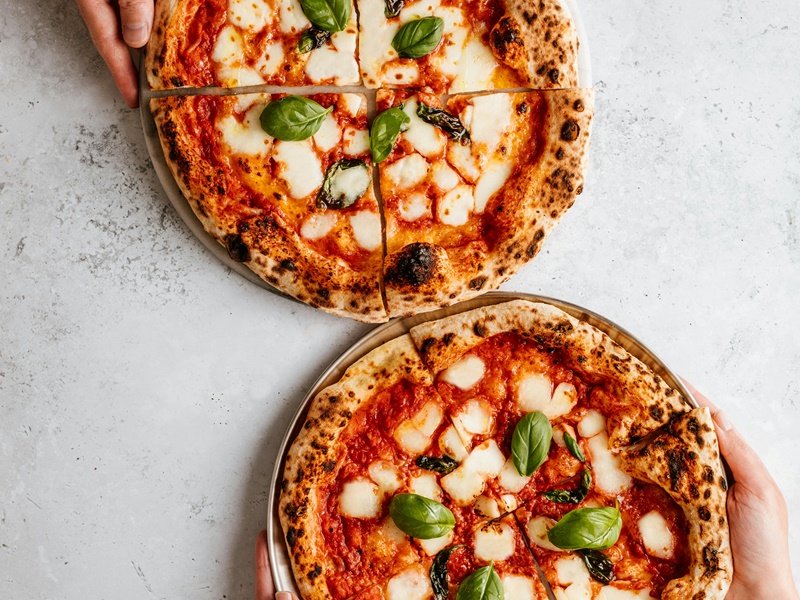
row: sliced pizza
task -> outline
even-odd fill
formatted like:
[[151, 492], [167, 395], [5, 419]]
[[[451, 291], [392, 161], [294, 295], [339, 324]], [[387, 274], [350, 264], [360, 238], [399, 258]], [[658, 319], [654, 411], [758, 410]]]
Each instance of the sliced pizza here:
[[582, 191], [592, 112], [592, 90], [562, 90], [451, 96], [445, 111], [435, 96], [424, 93], [378, 91], [378, 116], [400, 107], [410, 122], [379, 167], [386, 226], [385, 289], [389, 316], [397, 316], [428, 310], [472, 297], [498, 286], [538, 253], [544, 239]]
[[[201, 95], [152, 99], [152, 108], [166, 159], [175, 179], [207, 231], [226, 247], [232, 259], [242, 262], [274, 286], [303, 301], [336, 314], [355, 315], [363, 321], [385, 321], [380, 285], [382, 257], [381, 215], [372, 190], [372, 166], [367, 140], [366, 101], [358, 94], [318, 94], [306, 97], [249, 94], [240, 96]], [[286, 119], [286, 115], [302, 115], [302, 120]]]

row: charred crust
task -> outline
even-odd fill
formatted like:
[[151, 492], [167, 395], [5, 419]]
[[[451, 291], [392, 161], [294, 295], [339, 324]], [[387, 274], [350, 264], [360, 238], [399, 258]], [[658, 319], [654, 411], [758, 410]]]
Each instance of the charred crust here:
[[490, 40], [491, 46], [496, 52], [499, 58], [504, 59], [513, 52], [513, 46], [522, 46], [523, 43], [519, 36], [519, 32], [513, 19], [509, 16], [505, 16], [496, 24], [491, 33]]
[[532, 24], [537, 18], [539, 16], [535, 13], [527, 12], [529, 11], [524, 11], [523, 13], [523, 17], [527, 24]]
[[473, 331], [476, 336], [483, 338], [488, 335], [488, 331], [482, 323], [478, 322], [473, 326]]
[[553, 84], [557, 84], [560, 78], [560, 72], [558, 69], [554, 68], [548, 72], [548, 76], [550, 80]]
[[279, 264], [280, 269], [287, 271], [292, 271], [292, 272], [296, 271], [296, 267], [293, 261], [289, 259], [283, 259]]
[[711, 517], [711, 513], [709, 509], [705, 506], [700, 506], [698, 509], [698, 516], [704, 521], [710, 521]]
[[487, 278], [484, 276], [474, 277], [468, 284], [468, 287], [473, 290], [478, 290], [482, 288], [486, 282]]
[[706, 571], [714, 571], [718, 570], [719, 566], [718, 550], [707, 544], [703, 549], [702, 556], [703, 554], [703, 563], [706, 567]]
[[293, 548], [296, 542], [297, 538], [297, 533], [294, 527], [289, 527], [286, 535], [286, 539], [289, 546]]
[[431, 246], [424, 243], [411, 243], [398, 252], [395, 264], [386, 272], [386, 283], [418, 287], [423, 285], [433, 279], [439, 266], [439, 261]]
[[431, 337], [424, 340], [421, 344], [420, 350], [423, 355], [429, 352], [431, 348], [435, 345], [436, 339]]
[[657, 421], [661, 421], [664, 415], [664, 411], [663, 408], [657, 405], [653, 405], [649, 407], [649, 413], [652, 418]]
[[443, 336], [442, 340], [445, 346], [449, 346], [452, 342], [455, 337], [455, 333], [448, 333]]
[[285, 514], [291, 518], [295, 518], [299, 515], [299, 510], [293, 502], [288, 502], [284, 508]]
[[327, 460], [329, 461], [324, 461], [321, 465], [324, 471], [329, 473], [333, 471], [334, 470], [336, 466], [336, 462], [335, 461]]
[[724, 476], [720, 476], [719, 483], [720, 486], [723, 491], [727, 491], [728, 487], [727, 481], [726, 480]]
[[585, 108], [584, 102], [580, 99], [579, 99], [574, 102], [573, 107], [575, 111], [580, 112], [584, 112]]
[[564, 158], [565, 154], [563, 148], [560, 148], [556, 151], [555, 156], [557, 160], [561, 160]]
[[316, 579], [322, 572], [322, 568], [319, 564], [315, 564], [314, 568], [308, 572], [307, 577], [312, 581]]
[[224, 239], [226, 249], [230, 257], [236, 262], [245, 263], [251, 260], [250, 248], [245, 243], [239, 234], [227, 234]]
[[184, 85], [181, 78], [176, 76], [172, 76], [170, 80], [171, 84], [176, 87], [180, 87]]
[[317, 295], [326, 300], [329, 299], [331, 292], [329, 289], [323, 288], [321, 288], [316, 291]]
[[516, 112], [521, 115], [527, 113], [528, 109], [528, 106], [526, 102], [522, 101], [516, 107]]
[[570, 119], [564, 122], [561, 129], [561, 139], [567, 142], [572, 142], [578, 139], [580, 132], [580, 126], [574, 121]]

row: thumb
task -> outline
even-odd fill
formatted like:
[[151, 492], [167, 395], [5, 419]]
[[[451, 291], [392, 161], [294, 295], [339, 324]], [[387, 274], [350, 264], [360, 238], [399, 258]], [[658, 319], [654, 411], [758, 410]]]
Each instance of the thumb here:
[[144, 46], [148, 41], [152, 27], [153, 21], [154, 4], [152, 0], [119, 0], [120, 16], [123, 39], [130, 47], [137, 48]]
[[767, 484], [774, 484], [765, 465], [739, 432], [728, 419], [726, 414], [719, 409], [712, 413], [716, 427], [721, 453], [726, 460], [736, 482], [747, 488], [754, 489], [762, 488]]

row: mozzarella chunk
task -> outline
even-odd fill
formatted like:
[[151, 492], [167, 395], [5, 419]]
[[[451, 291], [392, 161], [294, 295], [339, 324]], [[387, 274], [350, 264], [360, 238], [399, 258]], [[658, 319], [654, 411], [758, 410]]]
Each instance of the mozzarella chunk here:
[[667, 559], [671, 558], [674, 552], [674, 539], [663, 516], [658, 511], [650, 511], [638, 520], [638, 527], [642, 537], [643, 542], [648, 554], [655, 557], [663, 559]]
[[590, 582], [586, 581], [587, 582], [577, 582], [570, 585], [563, 590], [565, 600], [592, 600], [592, 591]]
[[344, 483], [339, 499], [340, 512], [345, 516], [362, 519], [374, 518], [380, 515], [381, 501], [380, 491], [377, 485], [365, 479], [358, 479]]
[[310, 195], [322, 185], [324, 177], [321, 164], [316, 152], [312, 148], [309, 140], [301, 141], [275, 141], [272, 157], [279, 166], [278, 175], [286, 184], [291, 198], [304, 198]]
[[516, 497], [512, 494], [503, 494], [500, 499], [505, 512], [510, 512], [516, 509], [518, 505]]
[[509, 458], [501, 470], [499, 478], [499, 482], [502, 487], [510, 492], [517, 493], [521, 491], [527, 484], [530, 480], [530, 477], [520, 475], [511, 458]]
[[458, 75], [449, 88], [451, 93], [489, 89], [492, 79], [492, 75], [497, 65], [495, 58], [488, 46], [483, 43], [478, 37], [470, 36], [463, 49], [458, 66]]
[[471, 99], [473, 110], [468, 114], [468, 122], [463, 122], [469, 131], [473, 143], [486, 146], [486, 152], [493, 153], [499, 144], [502, 136], [509, 127], [513, 113], [512, 98], [510, 94], [490, 94], [482, 96], [476, 96]]
[[606, 420], [603, 414], [596, 410], [590, 409], [578, 424], [578, 431], [580, 435], [587, 438], [592, 437], [606, 430]]
[[458, 430], [462, 429], [468, 433], [481, 435], [490, 433], [493, 427], [494, 419], [491, 406], [486, 401], [475, 399], [464, 404], [453, 417], [454, 424]]
[[468, 457], [467, 457], [462, 465], [488, 478], [498, 476], [505, 463], [505, 458], [494, 440], [487, 440], [472, 450]]
[[231, 25], [226, 25], [219, 33], [212, 52], [212, 60], [218, 64], [216, 69], [218, 77], [224, 85], [231, 86], [257, 85], [264, 83], [264, 80], [256, 70], [242, 64], [241, 60], [244, 55], [244, 42], [240, 33]]
[[[350, 215], [349, 219], [358, 245], [364, 249], [370, 251], [374, 251], [382, 246], [380, 215], [373, 212], [365, 210]], [[352, 171], [356, 172], [361, 171], [365, 171], [364, 169], [350, 168], [339, 175], [345, 175]]]
[[484, 492], [486, 479], [497, 476], [505, 462], [505, 458], [494, 440], [487, 440], [475, 448], [455, 470], [441, 479], [441, 484], [445, 491], [459, 504], [463, 506], [471, 503]]
[[431, 171], [431, 178], [434, 184], [443, 192], [448, 192], [458, 185], [460, 182], [458, 175], [446, 162], [441, 161], [434, 164]]
[[553, 419], [568, 414], [577, 403], [578, 400], [576, 387], [571, 383], [563, 382], [556, 387], [553, 393], [550, 403], [544, 413], [551, 419]]
[[469, 29], [463, 12], [459, 7], [451, 6], [438, 8], [434, 14], [444, 20], [444, 33], [441, 47], [431, 57], [431, 62], [439, 72], [449, 78], [457, 77], [459, 70], [458, 63], [462, 56]]
[[300, 234], [304, 238], [312, 240], [316, 240], [321, 238], [328, 234], [337, 222], [338, 215], [330, 211], [323, 213], [315, 213], [309, 216], [304, 222], [301, 228]]
[[480, 176], [481, 170], [477, 160], [471, 153], [471, 146], [463, 146], [460, 144], [452, 144], [448, 146], [448, 160], [465, 180], [471, 183], [476, 182]]
[[349, 25], [347, 29], [334, 33], [331, 39], [331, 44], [326, 44], [310, 52], [305, 68], [305, 72], [314, 83], [321, 83], [332, 80], [336, 86], [358, 83], [358, 66], [355, 60], [356, 38], [355, 25]]
[[650, 600], [652, 599], [650, 587], [640, 590], [625, 590], [609, 585], [602, 588], [601, 593], [602, 597], [601, 600]]
[[358, 9], [361, 34], [358, 51], [362, 77], [368, 87], [377, 87], [382, 82], [381, 69], [384, 64], [398, 57], [397, 52], [392, 48], [391, 43], [400, 26], [397, 19], [387, 19], [384, 14], [385, 6], [384, 0], [358, 0]]
[[437, 215], [440, 221], [446, 225], [457, 226], [463, 225], [468, 221], [470, 214], [474, 208], [474, 204], [473, 187], [462, 184], [457, 186], [446, 194], [439, 202], [437, 208]]
[[417, 99], [413, 98], [406, 101], [403, 107], [403, 111], [410, 119], [409, 125], [407, 130], [401, 134], [414, 148], [418, 152], [424, 156], [430, 158], [439, 156], [443, 153], [446, 143], [446, 136], [440, 129], [422, 120], [417, 114], [417, 110], [419, 105]]
[[424, 216], [430, 215], [431, 209], [431, 204], [430, 199], [424, 194], [418, 193], [414, 193], [400, 199], [398, 206], [398, 216], [405, 221], [410, 222], [416, 221]]
[[370, 464], [368, 470], [371, 479], [376, 483], [383, 494], [392, 494], [402, 486], [402, 480], [399, 471], [395, 465], [383, 460], [377, 460]]
[[259, 31], [272, 21], [272, 9], [269, 4], [261, 0], [229, 0], [228, 5], [228, 22], [233, 24], [240, 28], [249, 30], [253, 32]]
[[475, 212], [479, 214], [483, 212], [490, 198], [503, 186], [510, 175], [512, 170], [512, 166], [510, 162], [503, 160], [491, 160], [484, 169], [483, 173], [478, 181], [474, 194], [475, 202]]
[[251, 107], [245, 114], [244, 118], [241, 123], [231, 114], [216, 121], [215, 126], [222, 135], [222, 139], [232, 152], [252, 156], [267, 155], [274, 139], [260, 127], [260, 115], [265, 105], [260, 103]]
[[344, 141], [344, 153], [350, 156], [359, 156], [369, 151], [369, 134], [367, 130], [348, 127], [344, 131], [343, 135]]
[[421, 0], [419, 1], [406, 3], [399, 15], [400, 22], [404, 24], [410, 21], [428, 16], [437, 13], [441, 4], [440, 0]]
[[428, 402], [421, 408], [419, 412], [410, 419], [403, 422], [396, 428], [393, 436], [404, 449], [413, 454], [422, 454], [431, 444], [431, 436], [439, 426], [443, 418], [443, 412], [440, 406], [434, 402]]
[[566, 444], [564, 438], [565, 433], [568, 433], [572, 438], [577, 440], [575, 432], [573, 427], [567, 424], [563, 424], [563, 423], [553, 428], [553, 440], [558, 446], [562, 447], [566, 447]]
[[434, 433], [441, 423], [444, 415], [443, 411], [440, 405], [435, 402], [431, 401], [426, 403], [412, 419], [412, 421], [418, 429], [426, 435], [430, 436]]
[[591, 462], [596, 486], [603, 491], [610, 494], [618, 494], [631, 485], [633, 479], [620, 469], [620, 459], [609, 450], [607, 434], [603, 432], [589, 439], [588, 448], [591, 455]]
[[423, 180], [427, 175], [429, 166], [427, 160], [419, 154], [415, 153], [404, 157], [393, 163], [385, 169], [385, 173], [390, 180], [401, 190], [411, 188], [415, 186]]
[[319, 149], [327, 152], [336, 146], [341, 138], [342, 133], [336, 119], [330, 112], [323, 121], [318, 131], [312, 137], [315, 144]]
[[280, 15], [279, 19], [280, 27], [282, 33], [297, 33], [306, 29], [311, 25], [304, 13], [300, 4], [299, 0], [282, 0], [280, 3]]
[[387, 65], [383, 74], [383, 80], [389, 84], [394, 85], [407, 85], [414, 84], [418, 80], [420, 75], [418, 66], [414, 63], [395, 63]]
[[534, 582], [531, 578], [519, 575], [503, 575], [501, 579], [505, 593], [505, 597], [509, 600], [537, 600], [537, 596], [535, 592]]
[[463, 461], [468, 456], [468, 451], [453, 425], [449, 425], [442, 434], [439, 439], [439, 446], [443, 454], [451, 457], [459, 461]]
[[390, 579], [387, 585], [386, 591], [388, 600], [425, 600], [431, 597], [432, 591], [428, 574], [422, 566], [418, 564], [410, 567]]
[[545, 549], [558, 552], [562, 552], [562, 550], [550, 542], [547, 533], [556, 523], [554, 519], [544, 516], [537, 516], [529, 521], [526, 526], [528, 537], [531, 543]]
[[517, 389], [517, 404], [520, 409], [525, 412], [542, 411], [545, 407], [549, 405], [552, 395], [552, 382], [546, 374], [527, 374], [520, 382]]
[[438, 502], [442, 500], [442, 491], [437, 482], [436, 477], [433, 473], [425, 473], [412, 478], [409, 487], [412, 493], [417, 494]]
[[590, 578], [589, 573], [580, 557], [574, 555], [570, 557], [559, 559], [556, 564], [556, 568], [557, 576], [561, 585], [567, 586], [564, 590], [564, 597], [568, 600], [592, 600], [592, 594]]
[[344, 109], [350, 116], [355, 117], [357, 116], [363, 104], [363, 98], [361, 95], [352, 93], [345, 93], [340, 96]]
[[515, 550], [515, 531], [511, 526], [503, 522], [495, 522], [487, 525], [478, 530], [475, 535], [474, 546], [474, 553], [476, 558], [485, 561], [502, 561], [507, 559], [513, 555]]
[[483, 495], [478, 497], [474, 505], [475, 512], [483, 518], [491, 519], [499, 517], [501, 513], [500, 509], [496, 500], [487, 496]]
[[440, 551], [448, 546], [452, 543], [454, 536], [452, 529], [445, 535], [437, 538], [425, 539], [418, 539], [417, 541], [425, 553], [429, 556], [435, 556]]
[[271, 76], [278, 74], [285, 57], [283, 44], [278, 40], [266, 46], [261, 56], [256, 63], [256, 69], [265, 79]]
[[408, 540], [405, 533], [397, 527], [391, 517], [387, 517], [383, 525], [380, 530], [381, 535], [390, 542], [396, 546], [399, 546]]
[[468, 355], [463, 358], [446, 369], [440, 376], [442, 380], [455, 386], [462, 390], [468, 390], [478, 383], [483, 376], [485, 371], [485, 363], [480, 357], [473, 355]]

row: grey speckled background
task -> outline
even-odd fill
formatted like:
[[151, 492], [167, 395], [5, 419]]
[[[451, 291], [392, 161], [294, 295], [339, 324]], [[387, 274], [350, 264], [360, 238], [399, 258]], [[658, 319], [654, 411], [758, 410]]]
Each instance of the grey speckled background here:
[[[89, 40], [75, 7], [69, 0], [0, 0], [0, 355], [0, 598], [45, 598], [250, 598], [252, 540], [265, 521], [266, 488], [279, 440], [298, 401], [321, 370], [368, 328], [281, 300], [252, 285], [216, 262], [175, 215], [150, 167], [137, 112], [126, 110]], [[598, 98], [590, 172], [585, 193], [533, 262], [504, 289], [544, 293], [584, 305], [624, 325], [726, 409], [769, 466], [782, 487], [791, 510], [793, 565], [800, 577], [800, 310], [800, 99], [800, 7], [795, 0], [631, 3], [587, 0], [581, 10], [589, 33]]]

